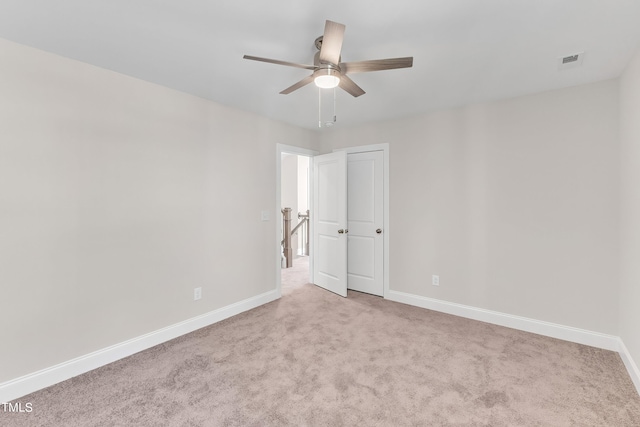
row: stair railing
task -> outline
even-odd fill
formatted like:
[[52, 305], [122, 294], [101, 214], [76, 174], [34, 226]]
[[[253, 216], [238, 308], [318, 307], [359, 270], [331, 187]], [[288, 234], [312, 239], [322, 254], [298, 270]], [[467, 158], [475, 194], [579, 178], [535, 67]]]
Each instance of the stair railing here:
[[296, 228], [300, 226], [300, 224], [304, 224], [303, 229], [304, 231], [302, 235], [303, 243], [303, 255], [309, 255], [309, 235], [310, 231], [309, 226], [309, 210], [306, 210], [306, 214], [298, 213], [298, 219], [303, 219]]
[[309, 210], [307, 210], [305, 214], [298, 213], [298, 218], [302, 220], [291, 230], [291, 208], [286, 207], [281, 210], [283, 217], [283, 239], [281, 242], [283, 249], [283, 254], [286, 260], [286, 268], [289, 268], [293, 266], [293, 257], [291, 241], [292, 236], [297, 233], [300, 227], [304, 227], [305, 233], [302, 234], [304, 242], [303, 243], [303, 253], [308, 256], [309, 252], [309, 228], [308, 224], [309, 218]]

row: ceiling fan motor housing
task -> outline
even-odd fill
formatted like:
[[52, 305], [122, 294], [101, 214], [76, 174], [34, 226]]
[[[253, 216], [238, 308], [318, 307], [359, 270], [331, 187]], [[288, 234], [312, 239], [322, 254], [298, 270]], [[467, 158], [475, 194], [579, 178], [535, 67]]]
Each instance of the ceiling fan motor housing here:
[[[333, 64], [326, 62], [321, 62], [320, 59], [320, 51], [319, 51], [315, 53], [314, 58], [314, 65], [318, 67], [324, 66], [327, 65], [331, 65], [336, 67], [339, 65], [337, 64]], [[341, 60], [341, 55], [340, 58], [338, 62], [342, 61]]]

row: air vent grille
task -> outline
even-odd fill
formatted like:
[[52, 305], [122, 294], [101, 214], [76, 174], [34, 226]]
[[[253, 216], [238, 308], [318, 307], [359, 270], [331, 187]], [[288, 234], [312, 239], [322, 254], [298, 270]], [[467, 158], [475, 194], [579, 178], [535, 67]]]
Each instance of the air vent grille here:
[[569, 69], [570, 68], [580, 67], [583, 63], [584, 55], [585, 52], [579, 52], [568, 55], [558, 58], [558, 66], [559, 70]]

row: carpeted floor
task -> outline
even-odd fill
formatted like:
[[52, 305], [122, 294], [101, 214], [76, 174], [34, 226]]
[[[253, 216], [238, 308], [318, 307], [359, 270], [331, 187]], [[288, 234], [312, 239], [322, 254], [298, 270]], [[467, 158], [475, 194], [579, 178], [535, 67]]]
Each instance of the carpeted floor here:
[[309, 284], [293, 287], [279, 300], [20, 399], [32, 403], [34, 410], [28, 414], [0, 413], [0, 426], [461, 426], [640, 426], [640, 399], [617, 353], [575, 344], [391, 302], [354, 291], [345, 299]]
[[299, 256], [301, 257], [294, 258], [292, 267], [281, 269], [281, 275], [282, 293], [286, 294], [295, 289], [309, 282], [310, 277], [309, 270], [309, 260], [307, 256]]

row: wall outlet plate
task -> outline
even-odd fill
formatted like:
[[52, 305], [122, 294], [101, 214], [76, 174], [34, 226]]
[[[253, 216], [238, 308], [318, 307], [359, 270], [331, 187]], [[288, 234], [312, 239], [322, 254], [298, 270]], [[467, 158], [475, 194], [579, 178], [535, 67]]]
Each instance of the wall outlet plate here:
[[194, 301], [199, 300], [201, 299], [202, 295], [202, 291], [201, 287], [196, 287], [198, 288], [194, 288]]
[[439, 286], [439, 276], [437, 275], [432, 275], [432, 285], [435, 286]]

